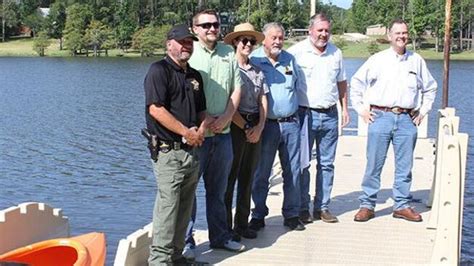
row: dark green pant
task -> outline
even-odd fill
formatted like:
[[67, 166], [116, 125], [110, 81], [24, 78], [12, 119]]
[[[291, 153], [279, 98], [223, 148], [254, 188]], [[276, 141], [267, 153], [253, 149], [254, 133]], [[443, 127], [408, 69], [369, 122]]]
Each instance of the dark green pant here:
[[155, 265], [172, 264], [175, 260], [182, 258], [181, 254], [185, 244], [184, 240], [187, 227], [190, 218], [198, 179], [199, 167], [199, 162], [196, 149], [190, 150], [171, 150], [167, 153], [159, 152], [158, 161], [153, 163], [153, 169], [157, 181], [158, 191], [155, 203], [153, 218], [153, 238], [150, 250], [149, 265]]

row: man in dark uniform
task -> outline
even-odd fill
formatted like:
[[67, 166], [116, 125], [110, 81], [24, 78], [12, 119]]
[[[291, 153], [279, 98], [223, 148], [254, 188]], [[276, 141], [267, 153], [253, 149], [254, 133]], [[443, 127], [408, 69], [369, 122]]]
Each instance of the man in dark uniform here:
[[153, 169], [157, 182], [159, 192], [156, 198], [153, 217], [153, 240], [150, 250], [149, 265], [180, 264], [185, 262], [182, 253], [187, 225], [190, 218], [199, 171], [199, 162], [196, 148], [203, 143], [205, 124], [199, 122], [204, 120], [206, 106], [201, 75], [187, 63], [193, 52], [193, 40], [197, 40], [186, 25], [176, 25], [168, 32], [166, 44], [167, 56], [163, 59], [151, 65], [144, 81], [144, 85], [146, 100], [146, 118], [147, 128], [151, 138], [157, 138], [149, 143], [152, 152], [154, 142], [159, 156], [152, 156]]

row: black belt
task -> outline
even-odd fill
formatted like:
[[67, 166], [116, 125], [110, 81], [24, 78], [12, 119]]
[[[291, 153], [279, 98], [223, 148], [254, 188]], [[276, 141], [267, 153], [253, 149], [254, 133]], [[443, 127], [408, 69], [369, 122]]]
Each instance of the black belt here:
[[187, 150], [191, 148], [191, 146], [180, 142], [170, 141], [160, 141], [159, 146], [159, 150], [163, 152], [167, 152], [171, 150], [171, 149], [176, 150]]
[[293, 115], [291, 115], [287, 117], [272, 119], [268, 118], [269, 121], [278, 122], [290, 122], [294, 121], [296, 117], [294, 113]]
[[254, 121], [259, 120], [260, 117], [259, 113], [240, 113], [240, 114], [247, 122], [251, 122]]
[[333, 111], [335, 108], [336, 110], [336, 104], [333, 105], [327, 108], [314, 108], [302, 106], [299, 106], [299, 107], [307, 110], [308, 109], [312, 111], [323, 113], [327, 113]]
[[407, 113], [409, 114], [414, 110], [412, 109], [397, 107], [388, 107], [372, 105], [370, 107], [371, 110], [380, 110], [386, 112], [391, 112], [395, 114]]

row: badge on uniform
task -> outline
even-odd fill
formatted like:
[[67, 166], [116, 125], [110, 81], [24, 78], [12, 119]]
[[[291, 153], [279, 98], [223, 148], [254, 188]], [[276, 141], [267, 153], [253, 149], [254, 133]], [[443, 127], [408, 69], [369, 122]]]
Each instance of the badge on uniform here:
[[199, 89], [199, 82], [195, 79], [191, 80], [190, 82], [193, 86], [193, 90], [194, 90], [198, 91]]

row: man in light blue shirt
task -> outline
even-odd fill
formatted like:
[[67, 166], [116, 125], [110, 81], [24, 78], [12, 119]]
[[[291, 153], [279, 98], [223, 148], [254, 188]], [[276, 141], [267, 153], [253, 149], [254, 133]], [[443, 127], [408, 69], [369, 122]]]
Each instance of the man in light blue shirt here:
[[249, 228], [257, 231], [265, 226], [264, 218], [268, 215], [268, 208], [266, 202], [269, 189], [269, 180], [275, 156], [278, 150], [281, 165], [283, 170], [283, 187], [284, 195], [282, 211], [285, 226], [292, 230], [305, 230], [304, 224], [299, 220], [300, 196], [299, 174], [300, 170], [300, 144], [299, 121], [297, 114], [298, 106], [297, 87], [300, 71], [295, 63], [293, 56], [287, 52], [282, 50], [284, 37], [284, 30], [280, 23], [267, 23], [262, 29], [265, 36], [262, 46], [251, 54], [251, 62], [263, 71], [270, 91], [268, 95], [268, 118], [262, 134], [261, 158], [254, 177], [252, 196], [255, 206], [253, 210]]
[[300, 116], [302, 125], [306, 121], [307, 127], [303, 126], [301, 130], [308, 130], [301, 135], [308, 136], [308, 147], [301, 150], [310, 153], [304, 156], [310, 157], [311, 151], [315, 143], [317, 165], [316, 170], [316, 184], [314, 201], [313, 218], [309, 212], [310, 202], [309, 188], [310, 180], [309, 165], [302, 165], [301, 186], [301, 200], [300, 219], [305, 223], [311, 223], [313, 219], [331, 223], [338, 222], [338, 218], [329, 211], [329, 206], [334, 176], [334, 165], [338, 136], [338, 127], [339, 121], [338, 117], [337, 102], [340, 101], [342, 112], [341, 116], [342, 120], [341, 127], [349, 124], [347, 85], [341, 50], [329, 42], [331, 23], [325, 15], [320, 13], [311, 17], [310, 21], [308, 38], [290, 47], [288, 51], [293, 54], [297, 63], [301, 67], [304, 77], [298, 81], [302, 84], [298, 92], [298, 97], [300, 108]]

